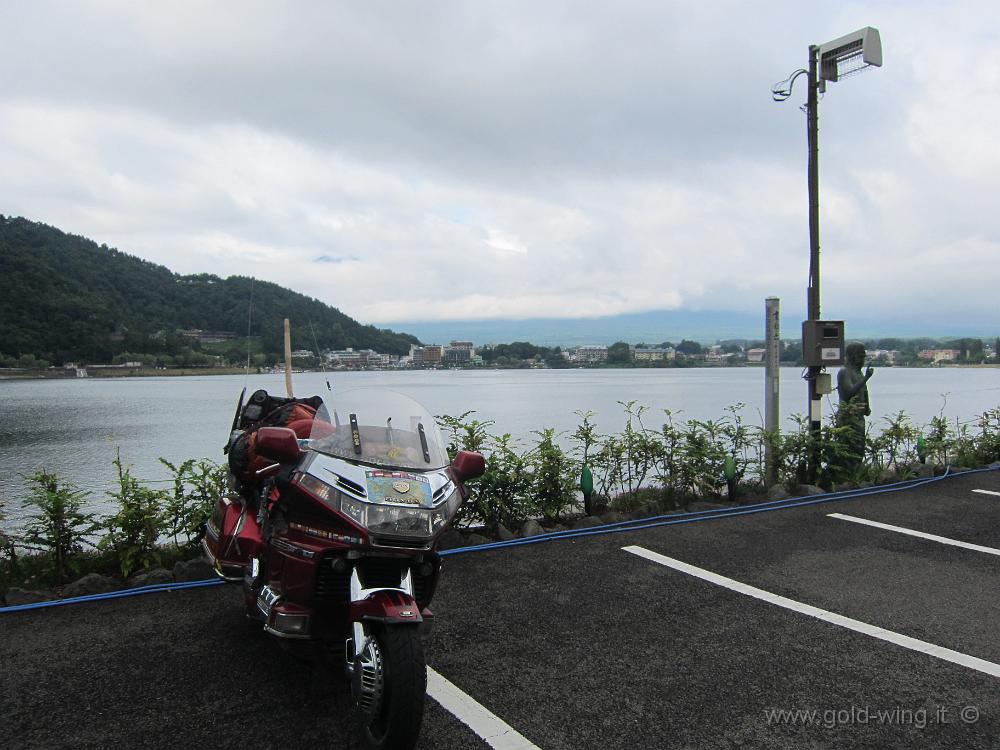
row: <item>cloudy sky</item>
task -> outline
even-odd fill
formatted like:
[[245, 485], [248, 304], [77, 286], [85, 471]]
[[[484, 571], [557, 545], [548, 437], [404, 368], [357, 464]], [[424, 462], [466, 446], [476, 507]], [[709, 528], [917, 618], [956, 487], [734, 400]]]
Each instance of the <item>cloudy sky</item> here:
[[765, 296], [781, 296], [784, 312], [803, 310], [808, 258], [804, 78], [785, 104], [771, 101], [770, 86], [806, 64], [806, 48], [871, 24], [881, 30], [885, 65], [831, 86], [820, 105], [823, 308], [826, 317], [885, 316], [1000, 321], [1000, 14], [992, 2], [691, 2], [687, 0], [579, 2], [74, 2], [0, 0], [5, 32], [0, 51], [0, 213], [36, 219], [188, 273], [251, 274], [320, 298], [364, 322], [584, 316], [667, 309], [760, 310]]

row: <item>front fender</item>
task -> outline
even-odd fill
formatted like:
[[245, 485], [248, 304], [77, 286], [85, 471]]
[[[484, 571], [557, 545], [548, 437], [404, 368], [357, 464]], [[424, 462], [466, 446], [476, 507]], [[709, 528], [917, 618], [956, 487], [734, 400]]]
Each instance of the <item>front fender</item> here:
[[424, 622], [420, 609], [415, 600], [411, 595], [400, 589], [386, 588], [373, 591], [367, 594], [364, 598], [350, 603], [349, 613], [350, 621], [356, 623], [364, 620], [375, 621], [390, 624], [412, 624]]

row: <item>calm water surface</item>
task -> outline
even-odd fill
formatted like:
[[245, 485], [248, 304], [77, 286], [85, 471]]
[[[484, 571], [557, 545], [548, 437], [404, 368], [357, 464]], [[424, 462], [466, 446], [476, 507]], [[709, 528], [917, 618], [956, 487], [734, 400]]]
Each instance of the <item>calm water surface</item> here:
[[[154, 378], [0, 381], [0, 498], [6, 500], [7, 527], [18, 526], [23, 485], [22, 476], [42, 468], [72, 479], [78, 486], [92, 493], [92, 509], [107, 510], [103, 496], [115, 478], [112, 461], [118, 448], [125, 462], [133, 465], [136, 477], [160, 482], [169, 475], [157, 458], [178, 462], [194, 456], [220, 460], [244, 376]], [[572, 432], [580, 421], [574, 412], [591, 409], [602, 432], [618, 431], [624, 425], [618, 400], [634, 400], [651, 408], [645, 423], [658, 428], [665, 407], [684, 419], [719, 419], [729, 404], [745, 403], [745, 420], [760, 425], [763, 406], [763, 370], [758, 368], [693, 369], [619, 370], [416, 371], [336, 373], [329, 376], [335, 391], [355, 387], [386, 387], [412, 396], [435, 414], [459, 414], [473, 409], [478, 419], [495, 421], [494, 433], [508, 432], [524, 440], [542, 426]], [[1000, 368], [883, 368], [869, 384], [876, 427], [882, 416], [904, 410], [921, 426], [943, 409], [948, 418], [969, 421], [984, 410], [1000, 406]], [[806, 389], [798, 368], [782, 368], [781, 419], [805, 410]], [[327, 394], [323, 373], [295, 375], [297, 395]], [[247, 389], [265, 388], [275, 394], [284, 394], [283, 376], [250, 376]], [[827, 397], [826, 414], [836, 404]]]

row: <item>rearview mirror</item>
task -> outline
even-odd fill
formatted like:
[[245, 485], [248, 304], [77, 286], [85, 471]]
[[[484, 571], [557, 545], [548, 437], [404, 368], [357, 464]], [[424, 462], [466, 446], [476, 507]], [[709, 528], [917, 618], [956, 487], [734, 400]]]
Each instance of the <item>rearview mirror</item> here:
[[301, 454], [296, 435], [292, 429], [281, 427], [262, 427], [257, 432], [254, 447], [257, 454], [282, 464], [296, 462]]
[[485, 460], [482, 454], [476, 452], [463, 450], [458, 452], [451, 465], [452, 472], [455, 478], [459, 482], [463, 482], [480, 477], [485, 471]]

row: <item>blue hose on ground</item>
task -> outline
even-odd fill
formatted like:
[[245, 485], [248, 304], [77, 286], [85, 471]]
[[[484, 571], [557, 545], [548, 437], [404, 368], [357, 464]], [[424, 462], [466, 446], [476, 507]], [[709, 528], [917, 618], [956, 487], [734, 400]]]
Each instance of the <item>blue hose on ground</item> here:
[[[686, 513], [677, 513], [621, 522], [585, 529], [568, 530], [537, 535], [529, 537], [441, 551], [441, 556], [446, 556], [539, 543], [553, 540], [615, 533], [724, 518], [795, 508], [905, 490], [937, 482], [954, 475], [948, 468], [940, 477], [909, 480], [857, 490], [849, 490], [804, 498], [790, 498], [743, 506], [738, 506]], [[981, 473], [1000, 470], [995, 467], [963, 471], [963, 474]]]
[[[564, 539], [618, 533], [760, 513], [802, 507], [906, 490], [934, 483], [954, 475], [947, 468], [943, 476], [925, 479], [909, 480], [857, 490], [851, 490], [808, 497], [789, 498], [750, 505], [683, 513], [677, 513], [614, 523], [590, 528], [546, 533], [530, 537], [490, 543], [441, 551], [441, 557], [534, 544]], [[225, 583], [220, 579], [207, 579], [190, 582], [157, 584], [131, 589], [0, 608], [0, 614], [95, 601], [120, 598], [160, 592], [213, 586]], [[985, 468], [961, 472], [965, 474], [980, 473], [1000, 470], [996, 468]]]
[[160, 592], [212, 586], [226, 583], [220, 579], [206, 579], [197, 581], [156, 584], [130, 589], [81, 596], [5, 607], [0, 607], [0, 613], [15, 612], [110, 599], [122, 598]]

